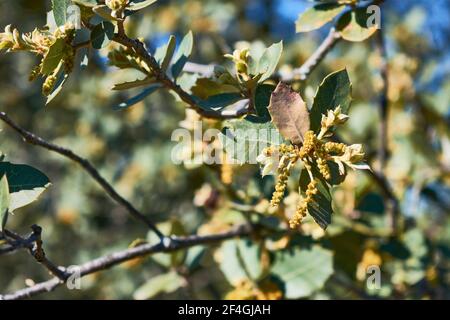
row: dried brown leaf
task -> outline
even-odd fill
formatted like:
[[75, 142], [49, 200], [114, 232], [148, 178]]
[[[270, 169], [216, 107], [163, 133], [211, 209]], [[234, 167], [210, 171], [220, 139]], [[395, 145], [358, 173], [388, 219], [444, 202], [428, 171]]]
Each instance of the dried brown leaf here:
[[268, 109], [274, 124], [279, 131], [285, 138], [290, 140], [294, 144], [302, 144], [305, 133], [309, 130], [310, 126], [309, 113], [306, 104], [298, 93], [292, 90], [290, 86], [280, 82], [271, 96], [270, 103]]

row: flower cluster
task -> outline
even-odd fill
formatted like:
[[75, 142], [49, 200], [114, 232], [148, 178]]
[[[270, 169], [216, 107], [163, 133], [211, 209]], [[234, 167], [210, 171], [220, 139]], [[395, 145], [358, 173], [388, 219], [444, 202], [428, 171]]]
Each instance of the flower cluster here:
[[345, 165], [353, 169], [370, 169], [368, 165], [362, 162], [364, 157], [364, 153], [360, 144], [348, 145], [339, 142], [325, 141], [333, 134], [331, 129], [335, 126], [343, 123], [347, 120], [348, 116], [341, 113], [340, 106], [333, 110], [329, 110], [327, 115], [323, 115], [319, 134], [317, 135], [311, 130], [307, 131], [304, 136], [304, 140], [302, 146], [290, 145], [271, 146], [263, 150], [262, 154], [258, 156], [257, 160], [263, 165], [262, 175], [277, 174], [277, 181], [271, 202], [271, 206], [278, 206], [283, 198], [285, 193], [287, 184], [291, 169], [297, 162], [301, 162], [303, 169], [307, 171], [310, 181], [305, 190], [302, 190], [304, 195], [298, 205], [295, 213], [291, 218], [289, 223], [292, 228], [297, 227], [308, 212], [308, 207], [314, 202], [314, 198], [318, 192], [317, 185], [319, 179], [331, 184], [332, 176], [330, 166], [330, 162], [334, 162], [339, 166], [339, 175], [346, 175]]
[[[53, 89], [56, 83], [58, 74], [62, 69], [67, 74], [71, 72], [73, 68], [75, 55], [75, 50], [71, 44], [75, 36], [75, 28], [69, 23], [58, 28], [53, 33], [46, 29], [36, 29], [29, 33], [20, 34], [19, 30], [8, 25], [3, 33], [0, 33], [0, 50], [7, 50], [7, 52], [20, 51], [26, 51], [34, 53], [42, 57], [40, 63], [30, 71], [29, 81], [33, 81], [39, 76], [45, 77], [42, 89], [44, 95], [49, 95]], [[48, 70], [44, 68], [45, 59], [54, 59], [59, 56], [60, 60], [54, 66]], [[54, 53], [49, 52], [54, 48]]]
[[128, 0], [106, 0], [105, 2], [106, 6], [112, 10], [111, 15], [112, 17], [119, 18], [123, 18], [123, 14], [126, 8], [130, 1]]
[[250, 77], [248, 73], [249, 67], [248, 63], [249, 65], [250, 52], [248, 48], [241, 50], [238, 49], [234, 50], [233, 54], [226, 54], [225, 57], [230, 59], [234, 62], [236, 70], [237, 75], [241, 77], [244, 81], [246, 81], [250, 79]]

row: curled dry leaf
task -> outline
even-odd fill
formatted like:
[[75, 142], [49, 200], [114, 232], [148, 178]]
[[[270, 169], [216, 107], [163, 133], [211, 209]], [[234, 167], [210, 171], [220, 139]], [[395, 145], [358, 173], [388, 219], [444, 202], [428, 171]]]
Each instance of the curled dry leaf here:
[[309, 113], [306, 104], [298, 93], [292, 90], [290, 86], [280, 82], [271, 96], [268, 109], [273, 122], [276, 127], [285, 138], [290, 140], [294, 144], [302, 144], [305, 133], [309, 130], [310, 126]]

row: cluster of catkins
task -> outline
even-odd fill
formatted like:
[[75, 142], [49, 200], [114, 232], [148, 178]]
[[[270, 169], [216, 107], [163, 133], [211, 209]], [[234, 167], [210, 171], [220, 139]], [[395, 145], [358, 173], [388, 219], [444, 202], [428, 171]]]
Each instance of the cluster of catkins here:
[[[271, 173], [277, 173], [277, 180], [271, 201], [271, 205], [275, 207], [280, 204], [284, 196], [291, 168], [299, 161], [302, 163], [304, 170], [307, 170], [310, 180], [295, 213], [291, 218], [289, 222], [291, 229], [299, 225], [308, 212], [308, 208], [314, 200], [314, 197], [318, 192], [317, 186], [319, 178], [323, 178], [326, 181], [330, 182], [331, 178], [331, 172], [328, 162], [333, 161], [338, 165], [340, 174], [344, 176], [345, 172], [344, 164], [353, 168], [366, 169], [367, 165], [361, 163], [364, 157], [361, 145], [347, 145], [343, 143], [325, 141], [325, 137], [330, 137], [333, 133], [329, 130], [334, 126], [345, 122], [348, 117], [341, 113], [340, 106], [334, 110], [330, 110], [327, 115], [323, 115], [321, 131], [316, 135], [311, 129], [305, 133], [302, 145], [289, 145], [271, 146], [263, 150], [263, 154], [259, 157], [259, 161], [264, 164], [263, 175]], [[314, 178], [312, 167], [314, 166], [322, 177], [315, 177]]]
[[[0, 33], [0, 50], [15, 51], [26, 51], [34, 53], [42, 57], [40, 63], [30, 71], [29, 81], [33, 81], [39, 76], [45, 77], [42, 89], [43, 94], [47, 96], [51, 93], [55, 86], [58, 74], [62, 68], [67, 75], [73, 70], [75, 54], [75, 50], [72, 44], [75, 34], [75, 30], [72, 24], [67, 24], [58, 28], [52, 32], [47, 29], [35, 29], [34, 32], [21, 34], [17, 29], [8, 25], [3, 33]], [[52, 46], [56, 46], [55, 51], [62, 54], [62, 58], [60, 62], [54, 69], [49, 72], [43, 70], [44, 61], [51, 50]]]

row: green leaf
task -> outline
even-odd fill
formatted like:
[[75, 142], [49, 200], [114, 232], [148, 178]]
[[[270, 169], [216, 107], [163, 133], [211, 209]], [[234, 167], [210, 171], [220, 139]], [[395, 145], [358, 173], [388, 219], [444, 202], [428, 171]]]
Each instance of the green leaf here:
[[257, 81], [260, 83], [264, 82], [267, 79], [273, 74], [276, 68], [281, 57], [282, 52], [283, 48], [283, 44], [281, 40], [280, 42], [273, 44], [269, 48], [265, 49], [259, 61], [258, 66], [258, 74], [262, 74], [261, 78]]
[[270, 114], [268, 110], [268, 107], [270, 103], [270, 98], [272, 93], [275, 89], [275, 86], [267, 84], [262, 84], [257, 86], [255, 93], [255, 97], [254, 101], [255, 107], [256, 112], [261, 121], [262, 122], [266, 122], [271, 120], [271, 118]]
[[167, 72], [166, 71], [173, 57], [175, 51], [176, 45], [176, 40], [175, 36], [171, 35], [169, 39], [167, 44], [158, 48], [155, 53], [154, 57], [160, 65], [163, 72]]
[[236, 284], [243, 279], [250, 279], [255, 281], [259, 279], [263, 272], [261, 261], [261, 252], [260, 247], [251, 241], [242, 239], [238, 240], [230, 240], [223, 243], [220, 248], [221, 254], [220, 268], [229, 282], [232, 284]]
[[340, 5], [336, 3], [327, 3], [325, 4], [321, 4], [311, 7], [301, 14], [296, 22], [296, 32], [308, 32], [319, 28], [331, 21], [338, 15], [340, 14], [345, 7], [345, 5]]
[[278, 281], [282, 282], [284, 289], [285, 297], [289, 299], [296, 299], [310, 296], [314, 292], [322, 288], [326, 281], [333, 272], [333, 268], [332, 255], [331, 251], [323, 249], [318, 246], [314, 246], [310, 249], [302, 249], [296, 248], [291, 251], [277, 251], [275, 255], [275, 262], [272, 269], [272, 273]]
[[193, 48], [193, 36], [192, 31], [189, 31], [184, 37], [181, 42], [177, 51], [174, 57], [174, 63], [172, 66], [171, 70], [173, 78], [175, 79], [179, 76], [183, 69], [185, 64], [190, 56]]
[[137, 80], [120, 83], [113, 86], [112, 90], [126, 90], [149, 85], [155, 83], [155, 80], [151, 78], [146, 78], [144, 79], [137, 79]]
[[111, 15], [111, 9], [110, 9], [105, 5], [97, 5], [92, 9], [97, 15], [106, 20], [111, 21], [118, 21], [118, 19], [112, 16]]
[[0, 180], [0, 231], [3, 231], [5, 225], [7, 220], [9, 209], [10, 200], [9, 187], [6, 175], [3, 175]]
[[377, 27], [373, 26], [368, 28], [367, 26], [367, 22], [369, 19], [369, 15], [366, 10], [361, 8], [351, 12], [344, 14], [339, 20], [337, 24], [337, 29], [345, 40], [356, 42], [364, 41], [377, 31]]
[[100, 49], [108, 45], [112, 40], [114, 36], [114, 31], [115, 27], [112, 23], [107, 21], [103, 21], [95, 26], [91, 33], [91, 43], [94, 49]]
[[239, 101], [244, 100], [240, 93], [236, 93], [232, 92], [234, 93], [223, 93], [211, 96], [204, 100], [200, 100], [198, 103], [203, 109], [208, 110], [220, 110], [235, 103]]
[[126, 109], [142, 101], [162, 86], [159, 84], [153, 84], [147, 88], [137, 95], [131, 98], [126, 101], [121, 103], [117, 106], [114, 107], [115, 110], [119, 110]]
[[348, 75], [347, 70], [345, 69], [330, 74], [324, 78], [317, 91], [314, 100], [313, 105], [310, 111], [310, 121], [311, 125], [310, 129], [316, 132], [320, 131], [322, 114], [326, 114], [329, 109], [333, 110], [340, 105], [343, 114], [348, 114], [348, 113], [351, 102], [351, 84]]
[[26, 165], [14, 164], [7, 162], [0, 162], [0, 176], [6, 175], [9, 186], [10, 198], [9, 211], [12, 212], [17, 209], [27, 205], [33, 202], [49, 187], [50, 183], [49, 179], [40, 171], [30, 166]]
[[134, 294], [134, 299], [139, 300], [143, 300], [150, 299], [162, 293], [171, 293], [186, 285], [186, 280], [174, 271], [171, 271], [165, 274], [159, 275], [154, 277], [149, 280], [143, 285], [136, 290]]
[[237, 119], [225, 121], [223, 130], [219, 136], [219, 138], [226, 153], [230, 158], [240, 164], [249, 163], [257, 163], [256, 158], [262, 151], [266, 147], [273, 145], [278, 145], [284, 142], [284, 140], [278, 131], [274, 126], [272, 122], [260, 123], [256, 123], [249, 121]]
[[64, 39], [60, 38], [59, 38], [50, 46], [49, 50], [46, 54], [43, 59], [41, 70], [41, 73], [47, 75], [53, 73], [58, 66], [64, 56], [64, 51], [66, 46], [65, 41]]
[[206, 252], [206, 247], [204, 246], [194, 246], [187, 250], [186, 258], [185, 259], [184, 264], [190, 272], [194, 271], [196, 269], [200, 266], [201, 261]]
[[71, 0], [52, 0], [52, 7], [53, 13], [57, 26], [61, 26], [65, 24], [67, 20], [67, 10], [68, 8], [71, 4]]
[[56, 85], [54, 90], [48, 95], [46, 101], [46, 105], [53, 101], [56, 96], [62, 91], [62, 89], [68, 78], [68, 74], [66, 74], [62, 73], [59, 77], [57, 85]]
[[234, 86], [227, 84], [221, 83], [220, 81], [216, 81], [208, 78], [197, 78], [195, 85], [191, 89], [192, 93], [197, 97], [201, 99], [205, 99], [211, 96], [223, 93], [239, 92], [239, 89]]
[[131, 2], [127, 7], [128, 11], [129, 10], [135, 11], [140, 10], [148, 6], [149, 6], [157, 1], [158, 0], [143, 0], [145, 1], [137, 2]]
[[[318, 180], [317, 188], [319, 193], [313, 196], [313, 202], [308, 205], [308, 211], [309, 213], [320, 227], [325, 230], [331, 222], [331, 217], [333, 213], [332, 206], [332, 199], [329, 186], [314, 166], [312, 169], [313, 176]], [[301, 193], [305, 195], [308, 183], [310, 182], [310, 178], [308, 172], [304, 169], [301, 173], [299, 183]]]
[[95, 0], [73, 0], [71, 1], [80, 6], [81, 6], [89, 8], [92, 8], [96, 6], [97, 5], [97, 1]]
[[299, 144], [303, 142], [304, 135], [310, 129], [310, 122], [308, 110], [306, 104], [298, 93], [292, 90], [292, 88], [285, 84], [280, 82], [271, 96], [270, 103], [268, 110], [274, 124], [283, 136], [294, 144]]

